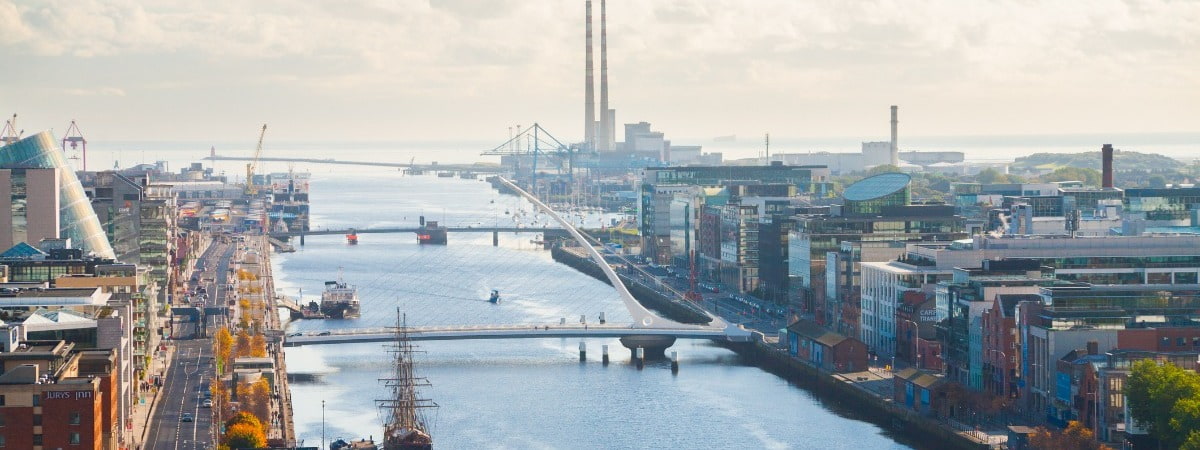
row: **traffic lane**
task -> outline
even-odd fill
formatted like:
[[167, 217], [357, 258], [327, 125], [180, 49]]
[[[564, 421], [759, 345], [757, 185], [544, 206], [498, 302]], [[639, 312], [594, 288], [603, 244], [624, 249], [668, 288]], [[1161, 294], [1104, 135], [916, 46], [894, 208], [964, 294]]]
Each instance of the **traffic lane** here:
[[182, 344], [195, 356], [181, 362], [182, 373], [184, 377], [182, 394], [179, 400], [179, 415], [182, 419], [184, 414], [190, 414], [192, 421], [179, 423], [175, 449], [203, 449], [211, 440], [210, 428], [211, 424], [211, 418], [201, 412], [202, 393], [202, 383], [209, 369], [206, 351], [208, 347], [206, 340], [190, 340]]
[[175, 407], [178, 403], [186, 387], [183, 382], [184, 376], [180, 367], [180, 359], [186, 359], [191, 357], [191, 349], [177, 347], [175, 356], [167, 370], [164, 380], [164, 384], [154, 413], [150, 433], [147, 437], [148, 448], [167, 450], [173, 448], [174, 441], [179, 432], [180, 419], [179, 408]]

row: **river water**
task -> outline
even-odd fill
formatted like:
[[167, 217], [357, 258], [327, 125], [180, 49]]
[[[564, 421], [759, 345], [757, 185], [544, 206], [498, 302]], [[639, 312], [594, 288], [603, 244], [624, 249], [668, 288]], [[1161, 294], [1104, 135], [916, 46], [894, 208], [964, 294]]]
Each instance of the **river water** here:
[[[614, 339], [587, 339], [589, 361], [578, 362], [578, 339], [535, 339], [531, 340], [421, 342], [415, 370], [433, 384], [422, 391], [441, 406], [428, 414], [437, 449], [499, 448], [909, 448], [886, 430], [822, 403], [809, 392], [741, 361], [737, 354], [704, 341], [681, 340], [671, 349], [680, 352], [681, 370], [673, 375], [665, 362], [652, 362], [641, 371], [629, 363], [629, 352]], [[402, 309], [409, 325], [540, 324], [604, 312], [611, 323], [631, 321], [612, 288], [558, 263], [531, 241], [539, 237], [534, 233], [504, 233], [495, 248], [490, 234], [451, 233], [448, 246], [419, 246], [412, 234], [360, 234], [360, 245], [348, 246], [342, 236], [309, 237], [299, 252], [273, 257], [276, 285], [285, 294], [318, 300], [324, 281], [337, 279], [340, 267], [345, 281], [358, 287], [363, 309], [361, 319], [303, 321], [289, 325], [289, 332], [339, 328], [391, 326]], [[313, 228], [372, 227], [416, 224], [419, 215], [453, 225], [510, 225], [514, 214], [532, 208], [512, 196], [501, 196], [482, 181], [427, 176], [409, 177], [387, 170], [347, 170], [314, 172], [311, 191]], [[336, 438], [380, 437], [383, 423], [374, 402], [387, 394], [379, 378], [388, 377], [390, 358], [383, 344], [341, 344], [287, 349], [288, 368], [299, 379], [291, 384], [297, 432], [306, 445], [318, 445]], [[485, 301], [491, 289], [501, 290], [505, 301], [496, 306]], [[600, 363], [600, 347], [609, 344], [613, 362], [606, 367]], [[532, 213], [519, 218], [531, 223]]]

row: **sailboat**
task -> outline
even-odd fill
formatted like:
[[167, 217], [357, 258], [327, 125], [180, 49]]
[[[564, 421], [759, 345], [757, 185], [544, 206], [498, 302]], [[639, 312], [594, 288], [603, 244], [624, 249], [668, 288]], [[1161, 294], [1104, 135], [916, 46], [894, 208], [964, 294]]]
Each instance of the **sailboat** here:
[[433, 441], [428, 431], [428, 425], [423, 411], [430, 408], [438, 408], [437, 404], [429, 399], [420, 398], [416, 387], [430, 385], [426, 379], [415, 377], [413, 370], [413, 356], [416, 352], [409, 337], [405, 316], [397, 309], [396, 340], [391, 351], [394, 355], [393, 378], [381, 379], [393, 394], [391, 399], [375, 400], [385, 414], [384, 427], [383, 450], [431, 450]]

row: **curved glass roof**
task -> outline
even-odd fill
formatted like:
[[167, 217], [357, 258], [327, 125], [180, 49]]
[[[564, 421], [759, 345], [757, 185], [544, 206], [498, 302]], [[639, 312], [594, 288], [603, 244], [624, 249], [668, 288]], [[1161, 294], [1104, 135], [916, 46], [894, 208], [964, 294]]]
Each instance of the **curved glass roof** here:
[[65, 155], [49, 132], [43, 131], [6, 146], [0, 147], [0, 165], [10, 168], [51, 168], [60, 169], [60, 236], [71, 239], [75, 247], [104, 258], [115, 258], [113, 250], [88, 198], [77, 176], [67, 163]]
[[892, 172], [877, 175], [861, 180], [848, 187], [844, 192], [843, 198], [848, 201], [861, 201], [879, 198], [894, 193], [903, 189], [911, 182], [911, 176], [903, 173]]

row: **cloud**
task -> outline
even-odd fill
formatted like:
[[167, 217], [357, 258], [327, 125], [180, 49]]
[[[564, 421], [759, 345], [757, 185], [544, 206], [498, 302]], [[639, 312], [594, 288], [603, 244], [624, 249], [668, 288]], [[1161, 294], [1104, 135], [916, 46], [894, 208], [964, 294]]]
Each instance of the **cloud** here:
[[123, 89], [114, 87], [101, 87], [88, 89], [80, 88], [74, 88], [64, 89], [62, 92], [67, 95], [74, 96], [113, 96], [122, 97], [126, 95], [126, 93]]
[[[1170, 128], [1187, 128], [1200, 102], [1200, 2], [1095, 0], [1082, 5], [1074, 1], [1003, 1], [990, 2], [873, 0], [853, 2], [808, 2], [789, 0], [608, 0], [609, 64], [614, 106], [629, 120], [667, 121], [697, 136], [716, 126], [780, 127], [802, 121], [824, 120], [814, 128], [857, 134], [864, 125], [850, 125], [863, 110], [893, 103], [926, 104], [954, 111], [975, 111], [984, 103], [1015, 118], [1022, 111], [1044, 110], [1060, 117], [1094, 118], [1104, 104], [1150, 110], [1135, 117], [1109, 113], [1107, 128], [1132, 118]], [[448, 113], [452, 123], [461, 108], [471, 107], [487, 121], [513, 122], [523, 115], [553, 116], [573, 125], [582, 100], [582, 1], [363, 0], [298, 2], [286, 0], [161, 0], [0, 0], [0, 59], [30, 61], [7, 74], [6, 87], [33, 92], [38, 86], [70, 86], [55, 93], [74, 98], [117, 99], [160, 111], [186, 97], [219, 109], [250, 98], [281, 105], [305, 97], [311, 106], [352, 104], [380, 116]], [[1004, 123], [991, 117], [955, 113], [943, 125], [955, 131]], [[1068, 121], [1047, 120], [1045, 127], [1067, 126]], [[1156, 102], [1172, 96], [1179, 104], [1161, 106]]]

